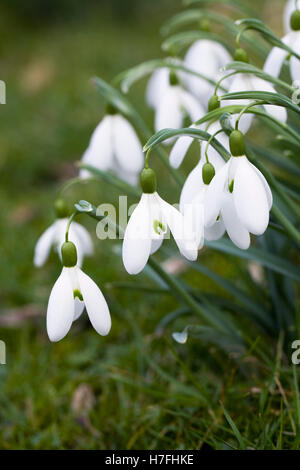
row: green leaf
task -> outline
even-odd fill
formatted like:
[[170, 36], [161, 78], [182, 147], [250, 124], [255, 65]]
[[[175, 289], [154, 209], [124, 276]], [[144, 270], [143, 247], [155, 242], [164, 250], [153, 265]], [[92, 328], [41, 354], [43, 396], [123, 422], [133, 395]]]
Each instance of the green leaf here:
[[109, 171], [105, 171], [84, 163], [81, 163], [79, 168], [83, 168], [87, 170], [92, 174], [110, 184], [119, 190], [123, 191], [127, 194], [139, 197], [142, 193], [140, 189], [129, 184], [119, 178], [113, 173]]
[[288, 92], [293, 93], [296, 89], [296, 88], [282, 80], [281, 80], [266, 73], [262, 70], [255, 66], [251, 64], [243, 62], [234, 61], [229, 63], [224, 66], [224, 70], [233, 70], [237, 72], [237, 73], [241, 73], [252, 74], [267, 81], [279, 86], [283, 88]]
[[236, 438], [239, 443], [241, 449], [244, 450], [246, 449], [246, 446], [243, 438], [236, 425], [225, 408], [224, 407], [222, 403], [221, 404], [221, 405], [224, 415], [230, 426]]
[[279, 39], [261, 20], [253, 18], [248, 18], [242, 19], [235, 23], [243, 27], [244, 31], [247, 29], [251, 29], [260, 32], [267, 41], [272, 45], [280, 48], [286, 50], [290, 54], [294, 56], [300, 60], [300, 55]]
[[[207, 141], [211, 138], [211, 134], [201, 130], [194, 128], [183, 128], [181, 129], [164, 129], [158, 132], [152, 136], [144, 146], [144, 151], [151, 149], [158, 144], [171, 137], [184, 135], [189, 136], [202, 141]], [[216, 138], [211, 139], [211, 145], [223, 156], [226, 161], [230, 158], [230, 154]]]
[[210, 32], [198, 31], [189, 31], [185, 32], [181, 32], [171, 36], [165, 40], [162, 44], [162, 48], [165, 52], [178, 53], [190, 45], [197, 40], [202, 39], [209, 39], [213, 41], [219, 42], [221, 44], [233, 55], [234, 51], [233, 47], [228, 45], [226, 41], [220, 36], [216, 34]]
[[[232, 19], [225, 16], [214, 11], [199, 9], [195, 9], [191, 10], [187, 10], [179, 13], [167, 20], [160, 30], [165, 37], [175, 30], [181, 27], [198, 22], [203, 18], [209, 20], [212, 24], [216, 24], [220, 25], [234, 38], [238, 35], [239, 29], [237, 25], [232, 20]], [[250, 35], [246, 33], [243, 37], [244, 42], [263, 58], [265, 58], [269, 50], [265, 46]]]
[[123, 93], [128, 93], [132, 85], [137, 81], [154, 72], [156, 69], [164, 67], [168, 68], [171, 70], [180, 70], [200, 78], [215, 86], [216, 85], [216, 81], [206, 76], [186, 67], [178, 62], [171, 58], [167, 58], [165, 59], [156, 59], [144, 62], [121, 73], [114, 79], [114, 83], [119, 83]]
[[199, 4], [203, 6], [211, 6], [214, 4], [224, 4], [229, 6], [239, 11], [248, 15], [250, 15], [257, 16], [258, 14], [256, 10], [252, 8], [243, 1], [241, 0], [184, 0], [183, 3], [188, 6], [191, 5], [195, 4]]
[[280, 256], [265, 252], [265, 251], [255, 247], [251, 247], [247, 250], [242, 250], [238, 248], [229, 240], [225, 239], [220, 240], [211, 242], [206, 242], [205, 245], [213, 249], [215, 249], [224, 253], [239, 257], [245, 259], [258, 262], [262, 265], [274, 271], [282, 274], [295, 280], [300, 281], [300, 269], [285, 259], [280, 257]]
[[248, 100], [246, 99], [266, 101], [267, 103], [285, 107], [290, 109], [300, 115], [300, 108], [298, 105], [294, 104], [292, 100], [284, 95], [280, 93], [267, 92], [263, 91], [243, 91], [241, 92], [236, 92], [228, 93], [222, 96], [220, 96], [220, 100]]

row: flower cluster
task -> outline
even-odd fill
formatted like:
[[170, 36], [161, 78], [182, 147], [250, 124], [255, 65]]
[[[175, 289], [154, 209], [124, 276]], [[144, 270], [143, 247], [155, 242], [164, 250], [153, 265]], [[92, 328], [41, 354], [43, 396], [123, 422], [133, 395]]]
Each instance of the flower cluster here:
[[[198, 39], [189, 48], [183, 60], [173, 58], [169, 66], [157, 68], [151, 76], [146, 89], [146, 100], [154, 113], [154, 128], [156, 132], [181, 129], [186, 121], [189, 126], [176, 136], [168, 131], [160, 141], [166, 145], [172, 145], [169, 156], [169, 164], [175, 171], [180, 167], [194, 140], [201, 141], [199, 152], [199, 161], [187, 177], [181, 189], [179, 208], [173, 206], [160, 197], [157, 191], [156, 173], [149, 166], [149, 149], [145, 162], [142, 146], [135, 130], [127, 117], [110, 104], [103, 119], [93, 132], [89, 145], [83, 156], [79, 177], [83, 179], [91, 175], [93, 168], [106, 172], [111, 171], [129, 184], [136, 185], [139, 177], [142, 193], [140, 200], [130, 218], [125, 231], [122, 252], [123, 263], [128, 273], [134, 275], [140, 273], [145, 267], [150, 256], [158, 251], [167, 235], [171, 233], [182, 256], [189, 261], [195, 261], [204, 242], [218, 240], [226, 233], [238, 248], [245, 250], [250, 246], [250, 234], [260, 236], [266, 231], [273, 202], [271, 190], [265, 176], [252, 162], [245, 143], [245, 135], [252, 125], [254, 114], [248, 111], [253, 107], [263, 105], [266, 114], [281, 123], [287, 120], [287, 110], [273, 102], [235, 98], [236, 93], [257, 91], [276, 94], [274, 86], [264, 79], [249, 72], [231, 73], [226, 75], [225, 68], [232, 60], [229, 51], [216, 40]], [[84, 256], [93, 254], [92, 240], [86, 229], [68, 217], [63, 203], [60, 199], [57, 203], [57, 220], [43, 233], [36, 246], [34, 260], [36, 266], [44, 265], [52, 246], [56, 247], [63, 264], [63, 269], [51, 292], [47, 315], [47, 329], [51, 341], [58, 341], [67, 334], [72, 324], [81, 314], [85, 306], [92, 324], [97, 332], [102, 335], [108, 334], [111, 324], [109, 310], [102, 293], [91, 279], [80, 270]], [[294, 9], [292, 0], [287, 5], [285, 18], [289, 17], [289, 22], [286, 26], [287, 34], [282, 41], [300, 53], [300, 10]], [[287, 51], [276, 46], [269, 54], [263, 70], [273, 77], [278, 77], [283, 63], [287, 56]], [[289, 61], [292, 78], [296, 80], [300, 71], [300, 61], [292, 55]], [[235, 63], [245, 63], [249, 60], [246, 51], [238, 47], [234, 56]], [[225, 125], [221, 118], [223, 106], [234, 108]], [[221, 82], [223, 89], [230, 94], [225, 101], [219, 93]]]

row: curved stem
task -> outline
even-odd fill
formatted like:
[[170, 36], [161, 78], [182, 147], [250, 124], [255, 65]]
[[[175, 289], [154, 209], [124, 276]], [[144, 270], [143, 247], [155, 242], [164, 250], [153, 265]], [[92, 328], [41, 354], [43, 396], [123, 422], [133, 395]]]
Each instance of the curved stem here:
[[228, 78], [240, 72], [235, 71], [233, 72], [232, 72], [222, 77], [217, 83], [215, 87], [215, 89], [214, 94], [217, 95], [217, 93], [221, 85], [222, 81], [223, 81]]
[[213, 134], [211, 136], [208, 140], [205, 148], [205, 152], [206, 162], [209, 163], [208, 152], [207, 154], [209, 146], [211, 142], [216, 136], [217, 135], [222, 132], [224, 132], [224, 130], [222, 129], [220, 129]]
[[75, 211], [70, 217], [68, 221], [68, 222], [65, 235], [65, 241], [68, 242], [68, 239], [70, 226], [75, 217], [78, 215], [78, 211]]
[[235, 125], [235, 129], [238, 130], [239, 126], [239, 124], [240, 120], [244, 113], [248, 111], [251, 107], [253, 107], [257, 105], [261, 105], [266, 103], [263, 101], [255, 101], [251, 103], [250, 103], [243, 108], [240, 112], [237, 118]]

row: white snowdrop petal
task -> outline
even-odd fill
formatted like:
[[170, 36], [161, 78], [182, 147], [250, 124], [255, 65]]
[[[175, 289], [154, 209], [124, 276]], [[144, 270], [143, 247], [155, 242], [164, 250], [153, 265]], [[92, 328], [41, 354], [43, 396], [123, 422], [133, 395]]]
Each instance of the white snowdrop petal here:
[[192, 122], [194, 122], [198, 120], [206, 114], [203, 107], [202, 106], [198, 100], [191, 94], [180, 88], [179, 93], [181, 105], [189, 116]]
[[233, 243], [241, 249], [248, 249], [250, 245], [250, 236], [248, 231], [243, 225], [238, 217], [235, 206], [232, 194], [226, 193], [224, 196], [221, 213], [224, 224], [226, 228], [227, 233]]
[[185, 329], [181, 332], [173, 332], [172, 335], [173, 339], [178, 343], [181, 344], [185, 344], [187, 341], [188, 337], [188, 333], [187, 329]]
[[58, 341], [65, 337], [71, 326], [74, 318], [75, 308], [72, 285], [68, 270], [70, 268], [63, 268], [62, 272], [53, 287], [49, 299], [47, 313], [47, 331], [50, 340], [54, 342]]
[[[229, 89], [229, 93], [239, 92], [246, 91], [252, 91], [253, 87], [251, 77], [247, 74], [237, 74], [233, 79]], [[245, 134], [251, 126], [253, 119], [253, 114], [245, 113], [241, 118], [239, 124], [239, 130]], [[251, 102], [249, 100], [239, 99], [234, 100], [226, 100], [221, 102], [221, 106], [240, 105], [245, 106]]]
[[198, 249], [196, 241], [196, 235], [192, 232], [192, 228], [186, 223], [183, 215], [174, 207], [167, 203], [161, 198], [157, 195], [162, 213], [178, 247], [179, 250], [183, 256], [192, 261], [196, 260], [198, 255]]
[[92, 239], [88, 231], [85, 227], [78, 223], [73, 221], [70, 228], [70, 234], [71, 230], [72, 229], [73, 229], [75, 233], [76, 233], [82, 247], [82, 249], [85, 255], [92, 255], [94, 251]]
[[204, 198], [205, 188], [203, 187], [197, 194], [194, 198], [184, 204], [181, 213], [183, 214], [185, 226], [190, 227], [190, 229], [195, 236], [196, 245], [198, 249], [202, 248], [204, 240]]
[[50, 226], [41, 236], [37, 242], [34, 253], [34, 264], [36, 267], [40, 267], [44, 264], [48, 257], [51, 249], [51, 247], [54, 242], [55, 235], [56, 229], [56, 222]]
[[[97, 126], [92, 135], [89, 146], [85, 152], [82, 159], [82, 163], [88, 164], [104, 171], [108, 170], [112, 165], [113, 154], [112, 139], [112, 125], [114, 116], [107, 115], [109, 116], [105, 116], [98, 126]], [[90, 173], [83, 169], [79, 172], [81, 177], [85, 177]]]
[[225, 187], [226, 183], [228, 184], [228, 174], [230, 166], [231, 160], [229, 160], [216, 174], [209, 185], [206, 191], [204, 199], [204, 221], [205, 227], [209, 227], [213, 225], [216, 221], [220, 213], [221, 206]]
[[205, 227], [204, 232], [204, 236], [205, 240], [210, 241], [214, 241], [219, 239], [224, 235], [225, 231], [225, 226], [222, 217], [220, 217], [218, 221], [214, 223], [211, 227]]
[[[156, 110], [155, 119], [155, 132], [159, 131], [165, 128], [172, 128], [176, 129], [180, 128], [182, 123], [183, 117], [178, 96], [179, 86], [172, 86], [167, 89], [159, 105]], [[172, 140], [169, 138], [167, 144]]]
[[268, 203], [269, 211], [272, 207], [273, 203], [273, 196], [269, 185], [264, 176], [258, 169], [257, 167], [250, 162], [249, 163], [250, 165], [253, 170], [254, 170], [261, 180], [264, 186]]
[[83, 298], [87, 313], [94, 329], [101, 335], [104, 336], [108, 334], [111, 328], [111, 319], [109, 309], [106, 301], [101, 291], [94, 281], [88, 276], [80, 269], [78, 267], [77, 272], [78, 280], [80, 288]]
[[[287, 118], [287, 113], [285, 108], [283, 107], [278, 106], [274, 105], [264, 105], [265, 110], [275, 118], [283, 122], [286, 122]], [[268, 82], [257, 77], [253, 77], [253, 81], [254, 87], [257, 91], [263, 91], [267, 92], [276, 93], [276, 92], [273, 86]]]
[[169, 81], [169, 69], [164, 67], [158, 69], [154, 71], [149, 80], [147, 85], [146, 94], [146, 100], [150, 107], [156, 108], [159, 104], [167, 88], [170, 86]]
[[182, 163], [188, 150], [191, 145], [193, 141], [193, 138], [188, 136], [183, 136], [178, 138], [171, 150], [169, 157], [169, 162], [172, 167], [177, 169]]
[[115, 115], [114, 117], [113, 138], [114, 152], [120, 166], [126, 171], [133, 173], [141, 171], [144, 163], [144, 158], [141, 144], [135, 131], [131, 124], [121, 115]]
[[287, 56], [287, 52], [283, 49], [276, 47], [274, 47], [270, 52], [265, 62], [264, 67], [264, 72], [274, 77], [279, 77], [282, 66], [286, 56]]
[[268, 225], [269, 219], [269, 211], [268, 200], [263, 182], [258, 175], [253, 169], [249, 163], [246, 157], [236, 157], [240, 160], [235, 174], [233, 194], [234, 201], [238, 217], [248, 231], [256, 235], [260, 235], [264, 233]]
[[181, 192], [180, 201], [180, 210], [184, 215], [184, 206], [191, 203], [192, 201], [199, 193], [204, 191], [204, 185], [202, 177], [202, 169], [205, 161], [202, 157], [195, 167], [189, 174], [184, 184]]
[[83, 312], [85, 306], [84, 302], [78, 299], [78, 297], [77, 296], [74, 300], [75, 306], [75, 310], [74, 317], [73, 321], [75, 321], [80, 317]]
[[130, 218], [125, 232], [122, 249], [122, 253], [123, 263], [125, 268], [129, 274], [137, 274], [143, 270], [148, 260], [151, 250], [150, 219], [149, 202], [148, 200], [151, 195], [143, 194], [139, 203], [133, 212]]

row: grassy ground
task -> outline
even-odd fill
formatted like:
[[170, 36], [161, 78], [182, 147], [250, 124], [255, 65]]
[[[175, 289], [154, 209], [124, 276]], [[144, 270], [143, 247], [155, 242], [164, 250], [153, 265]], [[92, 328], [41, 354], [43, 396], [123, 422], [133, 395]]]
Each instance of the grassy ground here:
[[[34, 270], [32, 264], [33, 249], [38, 236], [53, 220], [52, 205], [59, 187], [66, 179], [77, 174], [74, 162], [80, 158], [88, 142], [91, 131], [102, 116], [104, 104], [90, 84], [90, 77], [97, 74], [108, 80], [121, 70], [147, 58], [157, 57], [160, 43], [158, 26], [175, 8], [172, 2], [148, 2], [148, 7], [136, 17], [123, 18], [102, 7], [79, 17], [66, 15], [50, 25], [23, 23], [20, 18], [1, 12], [0, 24], [4, 39], [0, 49], [1, 78], [7, 82], [7, 106], [1, 106], [0, 163], [1, 306], [0, 337], [7, 345], [7, 366], [0, 366], [0, 448], [7, 449], [85, 449], [200, 448], [205, 444], [217, 449], [242, 448], [297, 448], [299, 441], [296, 431], [300, 425], [297, 407], [297, 389], [288, 358], [283, 354], [280, 340], [267, 346], [268, 354], [262, 357], [259, 347], [260, 340], [243, 356], [229, 355], [194, 338], [182, 347], [173, 343], [171, 332], [184, 327], [186, 320], [180, 320], [165, 328], [160, 325], [161, 318], [179, 306], [169, 295], [122, 288], [119, 282], [129, 282], [117, 252], [113, 249], [118, 243], [96, 241], [96, 257], [86, 261], [85, 268], [103, 289], [110, 303], [113, 321], [112, 333], [101, 339], [84, 320], [76, 325], [66, 339], [58, 344], [50, 344], [45, 332], [45, 311], [51, 286], [58, 275], [60, 267], [54, 254], [45, 268]], [[74, 188], [67, 193], [70, 205], [80, 197], [99, 202], [117, 200], [117, 196], [105, 183], [94, 183], [89, 187]], [[202, 260], [230, 279], [236, 279], [239, 269], [226, 257], [205, 252]], [[142, 106], [143, 87], [139, 84], [131, 96], [134, 103], [145, 113], [147, 121], [151, 124], [151, 113]], [[204, 292], [216, 292], [216, 288], [203, 274], [190, 281]], [[95, 235], [95, 223], [85, 220], [85, 224]], [[137, 281], [143, 286], [149, 280], [142, 274]]]

